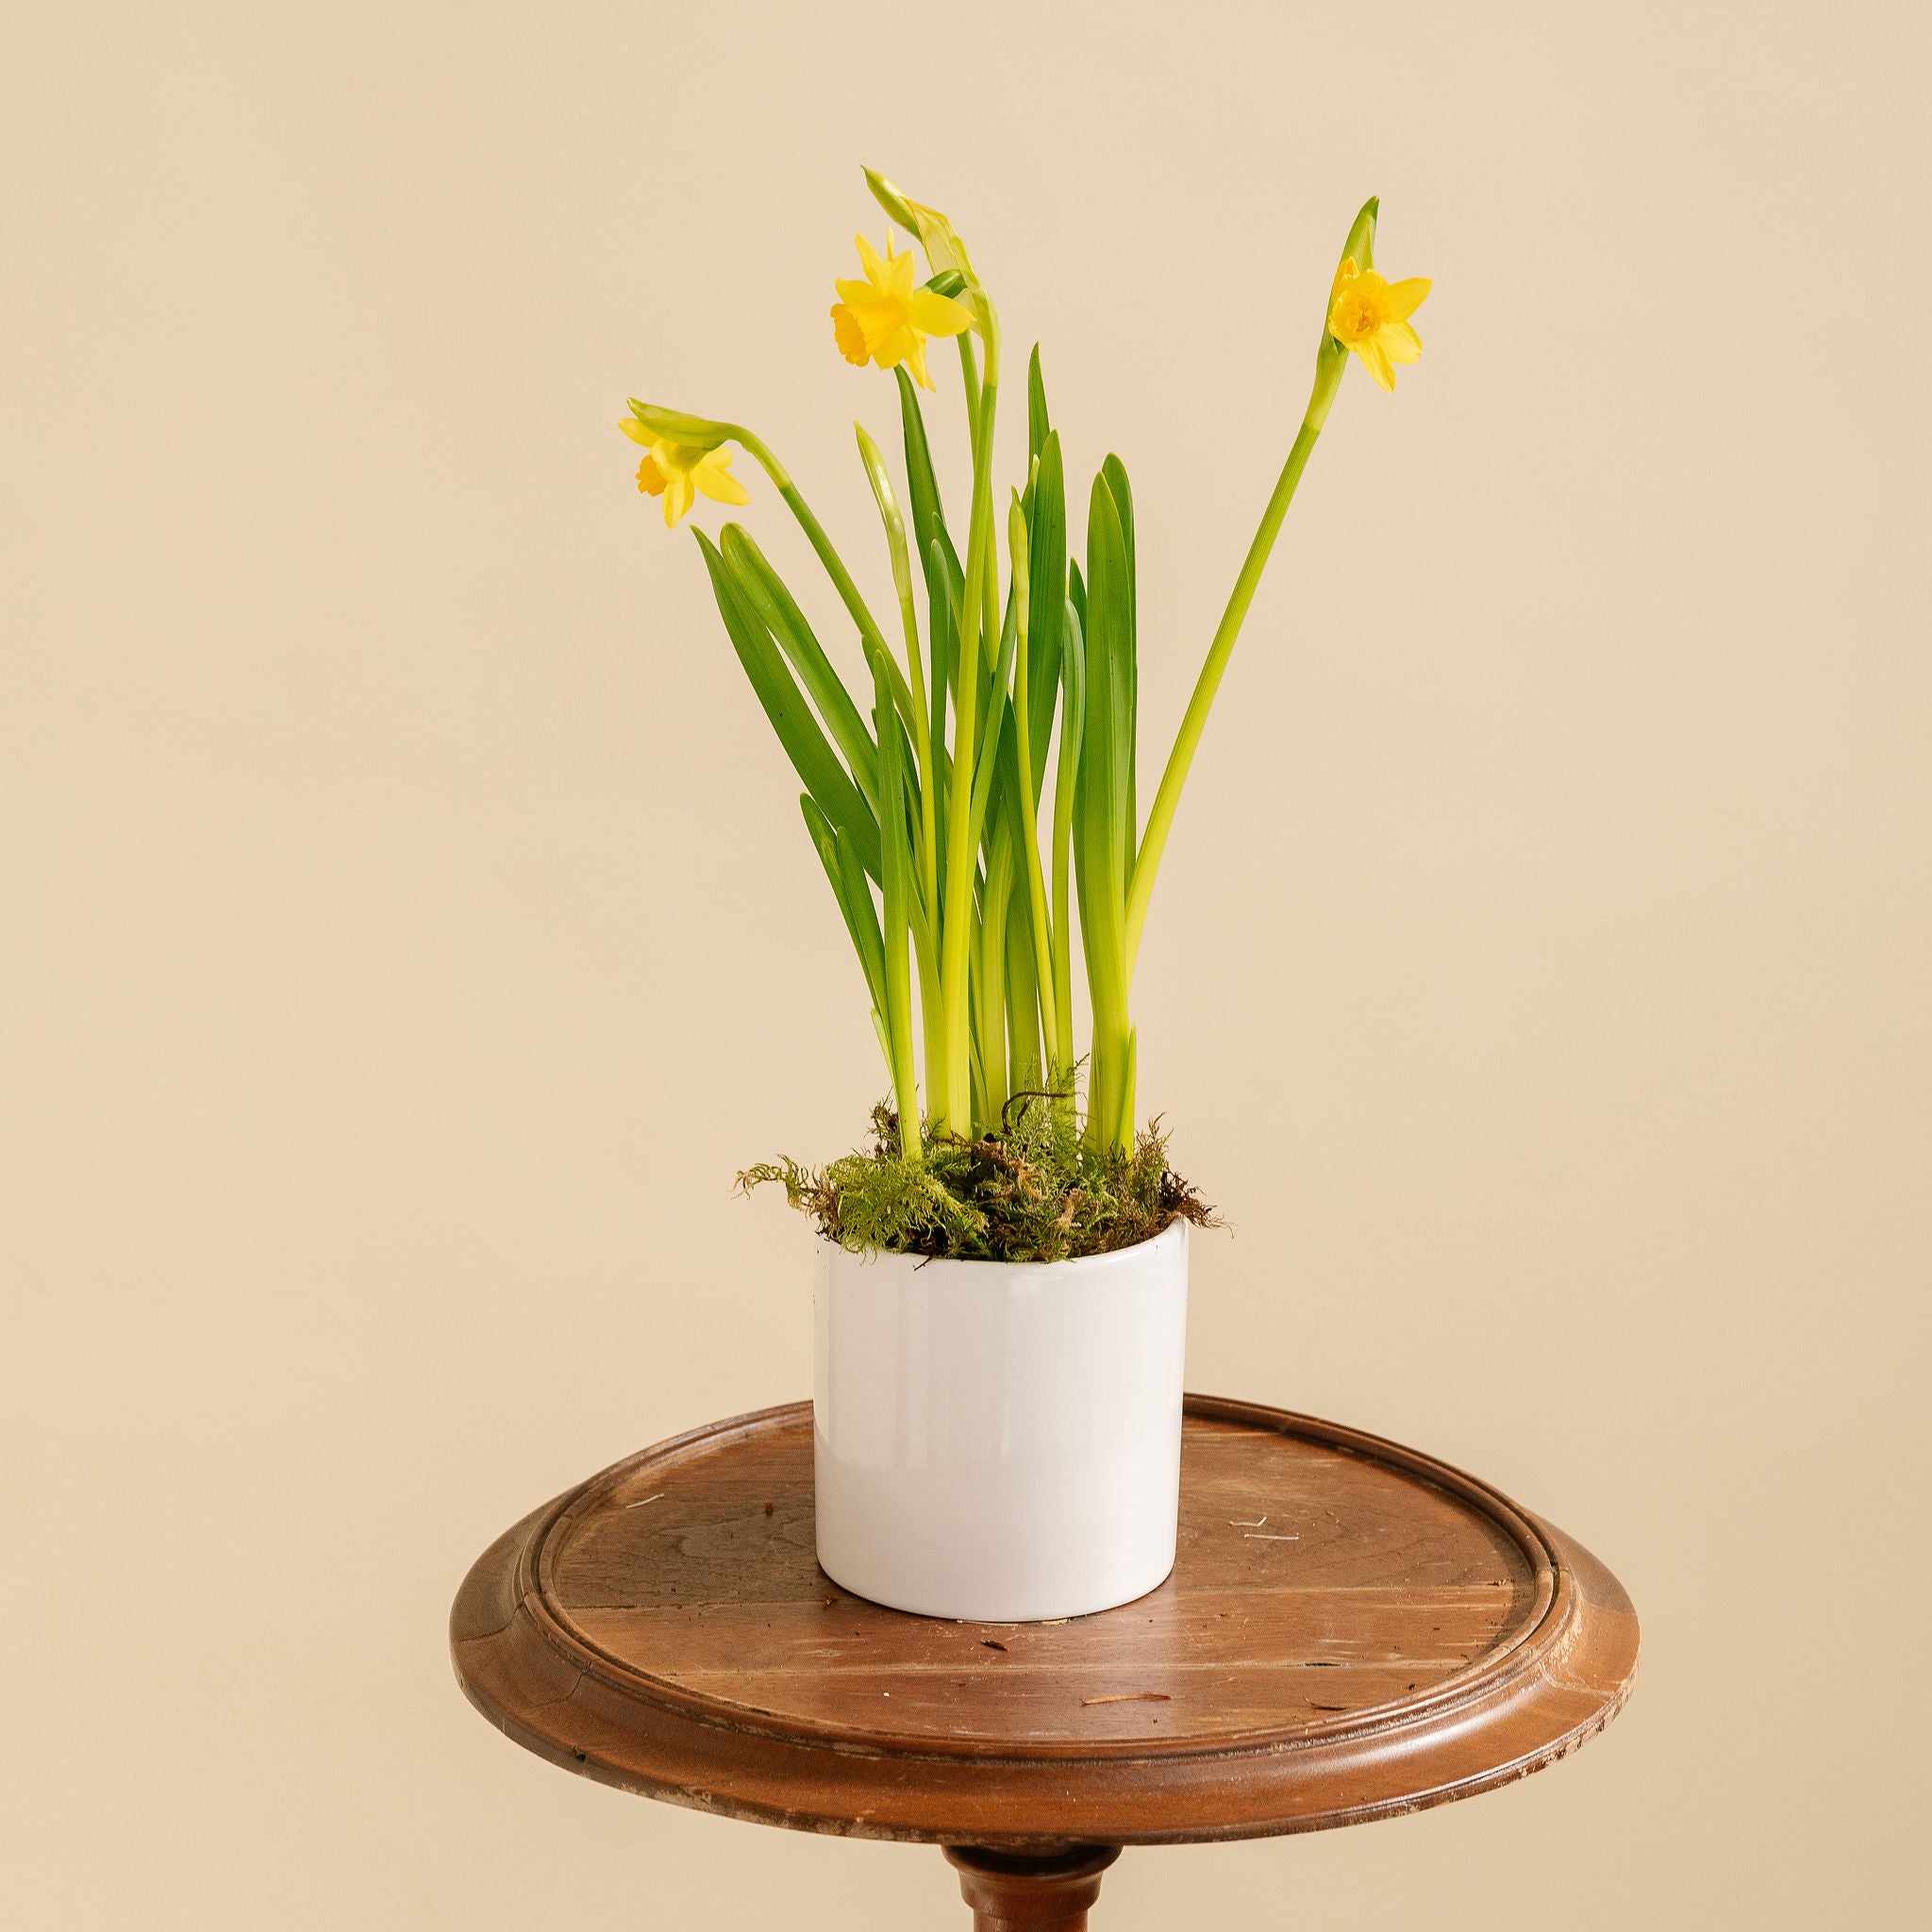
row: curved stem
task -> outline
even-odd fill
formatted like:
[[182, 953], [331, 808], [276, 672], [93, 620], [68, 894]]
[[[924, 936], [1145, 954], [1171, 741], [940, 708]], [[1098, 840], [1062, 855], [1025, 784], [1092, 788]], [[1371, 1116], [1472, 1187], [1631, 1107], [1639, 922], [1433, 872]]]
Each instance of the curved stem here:
[[794, 515], [860, 633], [869, 663], [883, 658], [896, 708], [915, 737], [921, 727], [905, 677], [867, 604], [832, 542], [787, 471], [762, 441], [738, 425], [720, 425], [760, 464]]
[[[1178, 802], [1224, 674], [1289, 507], [1321, 430], [1312, 403], [1271, 496], [1199, 675], [1151, 808], [1133, 870], [1125, 921], [1126, 971], [1131, 977], [1155, 881]], [[1318, 375], [1318, 396], [1324, 380]]]

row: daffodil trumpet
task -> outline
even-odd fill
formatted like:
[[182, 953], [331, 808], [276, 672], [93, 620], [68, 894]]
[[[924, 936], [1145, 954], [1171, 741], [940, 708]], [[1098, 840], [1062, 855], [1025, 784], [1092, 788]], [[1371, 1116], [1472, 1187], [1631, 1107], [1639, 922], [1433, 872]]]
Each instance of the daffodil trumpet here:
[[[1353, 358], [1385, 391], [1422, 351], [1411, 318], [1430, 289], [1423, 277], [1389, 282], [1374, 266], [1377, 202], [1362, 207], [1330, 279], [1307, 408], [1223, 612], [1143, 822], [1137, 789], [1139, 655], [1135, 508], [1124, 465], [1109, 455], [1090, 487], [1081, 554], [1070, 541], [1062, 438], [1051, 422], [1037, 347], [1027, 366], [1025, 470], [998, 517], [994, 478], [1000, 381], [999, 312], [951, 220], [868, 170], [866, 182], [890, 223], [882, 250], [858, 237], [858, 275], [834, 277], [833, 341], [848, 364], [892, 373], [899, 403], [900, 469], [863, 425], [856, 425], [858, 452], [886, 543], [895, 643], [785, 467], [743, 426], [634, 401], [621, 426], [644, 451], [638, 480], [674, 525], [705, 500], [737, 506], [753, 500], [731, 465], [733, 444], [753, 458], [799, 524], [857, 632], [867, 674], [862, 704], [834, 666], [798, 601], [743, 527], [697, 535], [727, 636], [803, 786], [802, 815], [859, 961], [891, 1084], [902, 1156], [914, 1164], [936, 1135], [969, 1141], [998, 1131], [1012, 1104], [1040, 1093], [1084, 1118], [1088, 1144], [1124, 1156], [1134, 1147], [1139, 1042], [1129, 999], [1141, 937], [1170, 831], [1214, 701], [1293, 495]], [[957, 341], [972, 466], [964, 558], [942, 503], [919, 395], [937, 387], [926, 348], [948, 337]], [[1076, 1041], [1074, 908], [1091, 1033]]]

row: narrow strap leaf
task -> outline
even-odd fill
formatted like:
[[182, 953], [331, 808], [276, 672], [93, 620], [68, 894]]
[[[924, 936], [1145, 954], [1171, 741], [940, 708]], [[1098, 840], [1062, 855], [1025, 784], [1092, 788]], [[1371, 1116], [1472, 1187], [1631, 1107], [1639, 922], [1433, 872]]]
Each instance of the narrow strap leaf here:
[[903, 364], [895, 370], [899, 389], [911, 517], [911, 542], [927, 575], [928, 589], [932, 589], [930, 548], [934, 536], [945, 530], [943, 511], [915, 385]]
[[741, 595], [722, 555], [701, 530], [696, 532], [722, 618], [753, 689], [801, 780], [826, 820], [852, 838], [855, 854], [865, 870], [877, 877], [881, 861], [878, 830], [873, 811], [835, 753], [766, 627]]
[[875, 813], [878, 808], [874, 773], [878, 750], [859, 710], [783, 581], [745, 529], [732, 523], [722, 532], [722, 553], [744, 599], [780, 645], [840, 749], [850, 771]]
[[1040, 347], [1036, 341], [1029, 358], [1027, 386], [1029, 447], [1029, 458], [1041, 458], [1051, 428], [1041, 370]]
[[946, 708], [949, 692], [957, 681], [958, 590], [949, 570], [950, 546], [942, 531], [934, 537], [929, 560], [930, 741], [934, 776], [940, 904], [944, 904], [950, 808], [952, 761], [946, 744]]
[[1118, 1144], [1129, 1027], [1124, 937], [1125, 776], [1122, 740], [1128, 591], [1124, 533], [1115, 499], [1103, 474], [1093, 481], [1089, 508], [1084, 726], [1074, 811], [1074, 857], [1083, 940], [1093, 1014], [1093, 1046], [1089, 1095], [1089, 1131], [1097, 1142]]
[[884, 957], [875, 910], [861, 870], [858, 875], [860, 891], [854, 895], [847, 874], [850, 868], [850, 840], [842, 841], [839, 832], [808, 794], [801, 794], [801, 809], [860, 963], [874, 1008], [883, 1012], [885, 1002]]
[[1138, 747], [1138, 619], [1137, 554], [1132, 493], [1124, 467], [1118, 457], [1110, 453], [1101, 470], [1119, 513], [1125, 558], [1125, 621], [1123, 677], [1124, 707], [1119, 724], [1124, 749], [1124, 876], [1130, 884], [1139, 829], [1137, 789]]
[[858, 948], [874, 1005], [883, 1013], [889, 1011], [884, 951], [876, 908], [869, 884], [850, 837], [841, 831], [835, 835], [834, 844], [841, 882], [841, 901]]
[[1056, 939], [1053, 996], [1063, 1061], [1055, 1071], [1057, 1078], [1071, 1077], [1073, 1065], [1072, 926], [1069, 895], [1074, 815], [1084, 720], [1084, 644], [1079, 618], [1069, 598], [1064, 607], [1062, 674], [1064, 699], [1055, 792], [1052, 854], [1052, 920]]
[[908, 958], [915, 870], [905, 784], [908, 754], [887, 679], [882, 669], [875, 674], [874, 719], [879, 732], [882, 858], [884, 1032], [901, 1125], [901, 1152], [915, 1161], [921, 1157], [921, 1127], [914, 1074], [913, 1017]]
[[1043, 779], [1058, 688], [1066, 578], [1066, 510], [1060, 447], [1057, 433], [1048, 432], [1040, 454], [1028, 524], [1030, 578], [1028, 716], [1034, 795], [1038, 797]]
[[975, 844], [983, 830], [1002, 739], [1008, 724], [1008, 704], [1018, 635], [1017, 605], [1009, 593], [1001, 634], [1000, 656], [991, 679], [973, 790], [972, 815]]

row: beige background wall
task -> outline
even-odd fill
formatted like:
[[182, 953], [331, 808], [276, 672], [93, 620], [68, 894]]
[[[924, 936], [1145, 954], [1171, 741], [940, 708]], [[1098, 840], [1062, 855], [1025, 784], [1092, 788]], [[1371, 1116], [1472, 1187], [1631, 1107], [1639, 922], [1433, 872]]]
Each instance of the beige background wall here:
[[[822, 8], [188, 6], [13, 9], [0, 90], [0, 1451], [8, 1561], [0, 1882], [21, 1927], [901, 1926], [964, 1920], [935, 1854], [766, 1832], [621, 1797], [513, 1751], [462, 1704], [444, 1657], [445, 1606], [471, 1557], [525, 1507], [647, 1441], [808, 1389], [808, 1232], [774, 1202], [729, 1199], [734, 1169], [771, 1151], [835, 1152], [883, 1085], [853, 967], [764, 724], [715, 624], [694, 547], [637, 497], [613, 414], [632, 391], [761, 425], [880, 583], [847, 418], [891, 426], [891, 385], [838, 360], [824, 311], [868, 209], [861, 158], [953, 211], [1000, 293], [1011, 341], [1043, 339], [1056, 411], [1084, 474], [1112, 446], [1135, 476], [1144, 541], [1144, 753], [1158, 760], [1294, 419], [1334, 249], [1363, 193], [1383, 194], [1385, 264], [1435, 276], [1423, 360], [1391, 402], [1352, 375], [1242, 645], [1170, 852], [1138, 984], [1142, 1095], [1240, 1232], [1199, 1246], [1191, 1381], [1350, 1419], [1473, 1465], [1574, 1532], [1619, 1570], [1646, 1619], [1645, 1677], [1628, 1715], [1575, 1761], [1481, 1802], [1320, 1839], [1131, 1855], [1108, 1884], [1104, 1925], [1923, 1924], [1924, 1503], [1932, 867], [1926, 583], [1927, 32], [1908, 6]], [[801, 549], [761, 488], [749, 519], [788, 562]]]

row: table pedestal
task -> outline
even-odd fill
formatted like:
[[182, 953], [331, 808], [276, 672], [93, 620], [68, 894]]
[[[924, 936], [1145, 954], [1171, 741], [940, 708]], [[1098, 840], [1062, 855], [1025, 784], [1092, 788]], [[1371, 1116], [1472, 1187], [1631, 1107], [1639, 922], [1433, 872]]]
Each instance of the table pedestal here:
[[976, 1848], [948, 1846], [944, 1856], [959, 1872], [962, 1896], [974, 1912], [975, 1932], [1086, 1932], [1089, 1912], [1098, 1897], [1103, 1874], [1120, 1856], [1119, 1846], [1080, 1847], [1062, 1855], [1032, 1857]]

